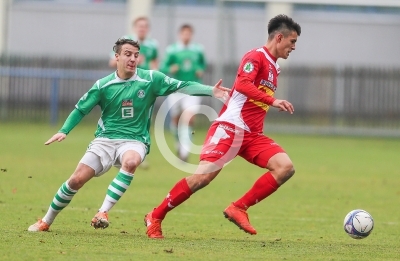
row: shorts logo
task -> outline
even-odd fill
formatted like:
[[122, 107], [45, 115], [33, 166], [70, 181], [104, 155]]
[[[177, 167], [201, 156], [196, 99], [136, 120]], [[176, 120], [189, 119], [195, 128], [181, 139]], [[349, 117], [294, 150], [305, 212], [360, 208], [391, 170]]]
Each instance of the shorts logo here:
[[131, 99], [125, 99], [123, 100], [122, 101], [122, 107], [131, 106], [133, 106], [133, 100]]
[[236, 134], [240, 134], [240, 131], [235, 129], [223, 124], [219, 124], [218, 127], [219, 128], [221, 128], [228, 131], [233, 132]]
[[211, 138], [209, 143], [212, 144], [218, 144], [221, 139], [226, 139], [230, 138], [230, 137], [222, 127], [218, 126], [214, 134]]
[[145, 95], [145, 91], [143, 90], [139, 90], [137, 94], [138, 97], [142, 99], [142, 97], [143, 99]]
[[211, 150], [213, 151], [208, 150], [204, 152], [206, 153], [204, 154], [213, 154], [224, 155], [224, 152], [223, 152], [216, 150]]
[[254, 70], [254, 66], [251, 62], [247, 62], [243, 67], [243, 71], [247, 73], [249, 73], [253, 71]]

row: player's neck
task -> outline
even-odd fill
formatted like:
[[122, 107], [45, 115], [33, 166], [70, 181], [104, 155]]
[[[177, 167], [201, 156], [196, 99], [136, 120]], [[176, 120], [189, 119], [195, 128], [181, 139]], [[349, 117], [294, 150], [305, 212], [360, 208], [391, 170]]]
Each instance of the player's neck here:
[[181, 41], [181, 44], [186, 47], [189, 46], [190, 42], [191, 41], [185, 41], [187, 42]]
[[131, 78], [132, 78], [135, 73], [133, 72], [124, 72], [117, 70], [117, 72], [116, 73], [119, 78], [123, 80], [127, 80]]
[[264, 47], [268, 50], [269, 54], [273, 56], [274, 59], [275, 57], [275, 61], [279, 58], [278, 56], [278, 52], [275, 44], [271, 41], [272, 42], [267, 42], [265, 46]]

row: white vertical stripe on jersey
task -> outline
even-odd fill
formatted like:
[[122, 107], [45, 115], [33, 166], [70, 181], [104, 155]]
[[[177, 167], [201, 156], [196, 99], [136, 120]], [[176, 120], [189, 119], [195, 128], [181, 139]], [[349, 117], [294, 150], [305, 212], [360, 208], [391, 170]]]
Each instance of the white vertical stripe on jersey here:
[[230, 99], [227, 105], [227, 108], [222, 115], [215, 120], [216, 121], [222, 121], [230, 123], [243, 129], [250, 132], [250, 128], [247, 125], [243, 120], [241, 116], [241, 112], [245, 102], [246, 102], [247, 98], [245, 95], [240, 93], [235, 90], [234, 90]]

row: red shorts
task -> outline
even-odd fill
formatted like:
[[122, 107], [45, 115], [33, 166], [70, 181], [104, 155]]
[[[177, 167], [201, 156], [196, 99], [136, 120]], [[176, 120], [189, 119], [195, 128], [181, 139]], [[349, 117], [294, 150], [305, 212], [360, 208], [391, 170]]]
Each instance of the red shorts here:
[[243, 130], [232, 124], [225, 122], [214, 122], [211, 126], [207, 134], [200, 156], [200, 161], [207, 161], [215, 163], [217, 166], [222, 167], [238, 155], [245, 159], [249, 162], [262, 168], [266, 168], [268, 162], [271, 157], [278, 153], [285, 152], [280, 146], [271, 139], [261, 133], [251, 133]]

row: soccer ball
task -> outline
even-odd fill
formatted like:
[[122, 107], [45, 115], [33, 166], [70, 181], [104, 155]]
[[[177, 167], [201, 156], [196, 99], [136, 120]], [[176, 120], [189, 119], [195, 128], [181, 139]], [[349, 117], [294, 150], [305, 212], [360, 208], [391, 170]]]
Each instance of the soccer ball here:
[[355, 239], [362, 239], [366, 237], [372, 232], [374, 225], [374, 221], [372, 217], [369, 213], [364, 210], [358, 209], [354, 210], [353, 210], [346, 215], [344, 219], [344, 229], [347, 234], [351, 237]]

